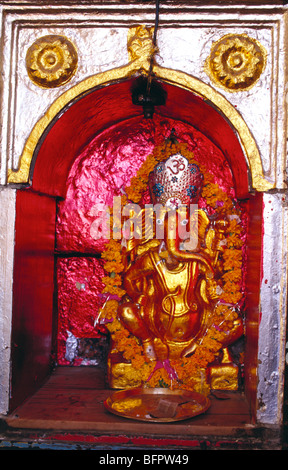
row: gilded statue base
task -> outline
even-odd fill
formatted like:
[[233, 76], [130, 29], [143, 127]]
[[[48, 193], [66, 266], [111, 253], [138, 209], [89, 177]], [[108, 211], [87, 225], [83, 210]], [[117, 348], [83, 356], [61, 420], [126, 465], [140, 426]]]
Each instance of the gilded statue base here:
[[133, 376], [131, 373], [133, 368], [131, 363], [119, 362], [114, 362], [114, 358], [109, 357], [107, 365], [107, 380], [110, 388], [117, 389], [124, 389], [137, 388], [142, 386], [142, 380], [138, 377]]
[[216, 390], [230, 391], [234, 391], [238, 390], [239, 384], [239, 369], [237, 365], [232, 363], [230, 364], [223, 364], [216, 366], [211, 366], [209, 369], [209, 379], [211, 389]]
[[223, 356], [220, 364], [210, 366], [208, 371], [209, 377], [209, 381], [211, 389], [216, 390], [227, 390], [234, 391], [238, 390], [239, 386], [239, 367], [233, 363], [230, 355], [227, 349], [223, 349]]
[[[195, 388], [196, 392], [207, 394], [207, 390], [236, 391], [239, 389], [239, 367], [234, 363], [233, 363], [226, 348], [223, 352], [223, 357], [221, 363], [212, 365], [206, 369], [202, 369], [202, 373], [197, 382]], [[109, 355], [107, 363], [107, 381], [110, 388], [115, 389], [124, 390], [134, 388], [145, 387], [145, 381], [142, 380], [141, 368], [135, 374], [135, 370], [130, 362], [125, 362], [119, 353], [113, 354], [113, 353]], [[152, 362], [152, 369], [156, 366], [156, 362]]]

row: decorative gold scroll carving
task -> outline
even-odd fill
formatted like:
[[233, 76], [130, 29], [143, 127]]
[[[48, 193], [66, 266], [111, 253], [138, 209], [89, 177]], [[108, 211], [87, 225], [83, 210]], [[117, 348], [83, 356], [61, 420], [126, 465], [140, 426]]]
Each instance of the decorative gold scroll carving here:
[[149, 59], [155, 52], [155, 48], [153, 44], [153, 40], [154, 28], [149, 28], [142, 25], [136, 27], [130, 28], [128, 32], [127, 43], [129, 62], [136, 60], [143, 60], [145, 57], [145, 61]]
[[52, 88], [62, 86], [71, 80], [77, 69], [78, 58], [76, 48], [66, 37], [57, 35], [47, 35], [36, 40], [29, 48], [26, 55], [26, 66], [28, 75], [33, 83], [43, 88]]
[[254, 86], [259, 79], [266, 65], [266, 60], [267, 54], [265, 48], [261, 45], [259, 41], [244, 34], [229, 34], [224, 36], [213, 44], [211, 48], [211, 53], [205, 63], [205, 70], [215, 84], [231, 92], [236, 92], [248, 90]]
[[[127, 43], [130, 62], [127, 65], [94, 75], [82, 81], [69, 89], [54, 101], [42, 118], [36, 123], [27, 141], [20, 159], [20, 165], [18, 171], [9, 170], [8, 177], [8, 183], [29, 183], [31, 162], [38, 142], [44, 132], [56, 116], [67, 104], [72, 102], [78, 97], [85, 94], [99, 86], [108, 85], [118, 80], [127, 79], [140, 73], [147, 75], [149, 71], [151, 55], [154, 50], [152, 44], [152, 29], [147, 30], [144, 26], [130, 28]], [[173, 85], [181, 87], [210, 101], [228, 120], [237, 132], [245, 153], [251, 174], [251, 184], [253, 189], [259, 191], [266, 191], [272, 189], [275, 185], [268, 181], [265, 177], [259, 152], [255, 141], [248, 127], [240, 114], [226, 98], [213, 88], [196, 78], [183, 72], [161, 67], [154, 62], [153, 73], [157, 78]]]

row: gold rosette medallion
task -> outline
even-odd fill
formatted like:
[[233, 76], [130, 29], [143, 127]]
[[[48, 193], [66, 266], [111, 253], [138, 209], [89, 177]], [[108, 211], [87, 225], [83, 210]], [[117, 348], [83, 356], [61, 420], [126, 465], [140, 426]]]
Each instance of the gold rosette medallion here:
[[61, 86], [70, 81], [77, 69], [78, 58], [76, 48], [66, 37], [58, 35], [48, 35], [37, 39], [29, 48], [26, 55], [26, 66], [29, 77], [36, 85], [45, 88], [52, 88]]
[[205, 64], [205, 70], [215, 84], [231, 92], [243, 91], [251, 88], [257, 82], [266, 66], [266, 58], [267, 54], [265, 48], [256, 40], [244, 34], [234, 35], [236, 34], [229, 34], [224, 36], [212, 45], [211, 52]]

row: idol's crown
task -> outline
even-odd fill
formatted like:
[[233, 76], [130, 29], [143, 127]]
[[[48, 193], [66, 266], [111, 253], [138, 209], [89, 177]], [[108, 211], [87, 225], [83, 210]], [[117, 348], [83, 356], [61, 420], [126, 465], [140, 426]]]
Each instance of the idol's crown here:
[[198, 166], [193, 163], [189, 163], [187, 159], [179, 153], [177, 153], [166, 160], [157, 164], [149, 176], [149, 186], [153, 203], [154, 204], [158, 203], [176, 209], [179, 205], [186, 204], [193, 204], [197, 203], [201, 192], [203, 180], [203, 176]]

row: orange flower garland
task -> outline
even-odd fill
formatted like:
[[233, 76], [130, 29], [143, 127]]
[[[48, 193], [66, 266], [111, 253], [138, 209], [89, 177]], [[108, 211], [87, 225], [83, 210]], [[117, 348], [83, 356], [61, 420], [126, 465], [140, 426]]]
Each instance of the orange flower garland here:
[[[131, 361], [131, 378], [138, 377], [144, 383], [149, 381], [148, 385], [152, 387], [160, 387], [181, 388], [205, 392], [204, 388], [208, 386], [203, 378], [203, 372], [214, 359], [221, 348], [226, 335], [225, 331], [230, 329], [238, 315], [234, 307], [241, 299], [243, 295], [241, 291], [243, 258], [242, 253], [243, 242], [241, 236], [243, 229], [241, 225], [241, 211], [237, 208], [232, 200], [217, 184], [213, 183], [213, 176], [195, 160], [192, 152], [188, 150], [186, 144], [167, 141], [154, 149], [153, 153], [148, 156], [135, 176], [131, 178], [130, 185], [124, 189], [128, 199], [136, 204], [140, 201], [143, 193], [147, 188], [149, 174], [159, 162], [165, 160], [175, 153], [181, 153], [190, 163], [196, 162], [204, 176], [202, 197], [211, 209], [229, 221], [228, 225], [225, 230], [225, 244], [222, 255], [223, 261], [223, 272], [221, 279], [217, 281], [221, 290], [221, 302], [217, 303], [212, 315], [211, 324], [192, 356], [170, 361], [171, 365], [177, 373], [178, 380], [172, 379], [164, 368], [156, 370], [152, 375], [153, 363], [147, 363], [140, 343], [121, 323], [117, 317], [118, 300], [109, 300], [105, 303], [101, 314], [107, 319], [114, 320], [106, 325], [111, 335], [114, 350], [121, 352], [126, 360]], [[104, 268], [109, 275], [102, 279], [105, 286], [103, 293], [116, 296], [120, 299], [125, 295], [125, 291], [122, 287], [122, 278], [121, 274], [124, 270], [124, 266], [121, 243], [110, 238], [102, 255], [105, 261]]]

